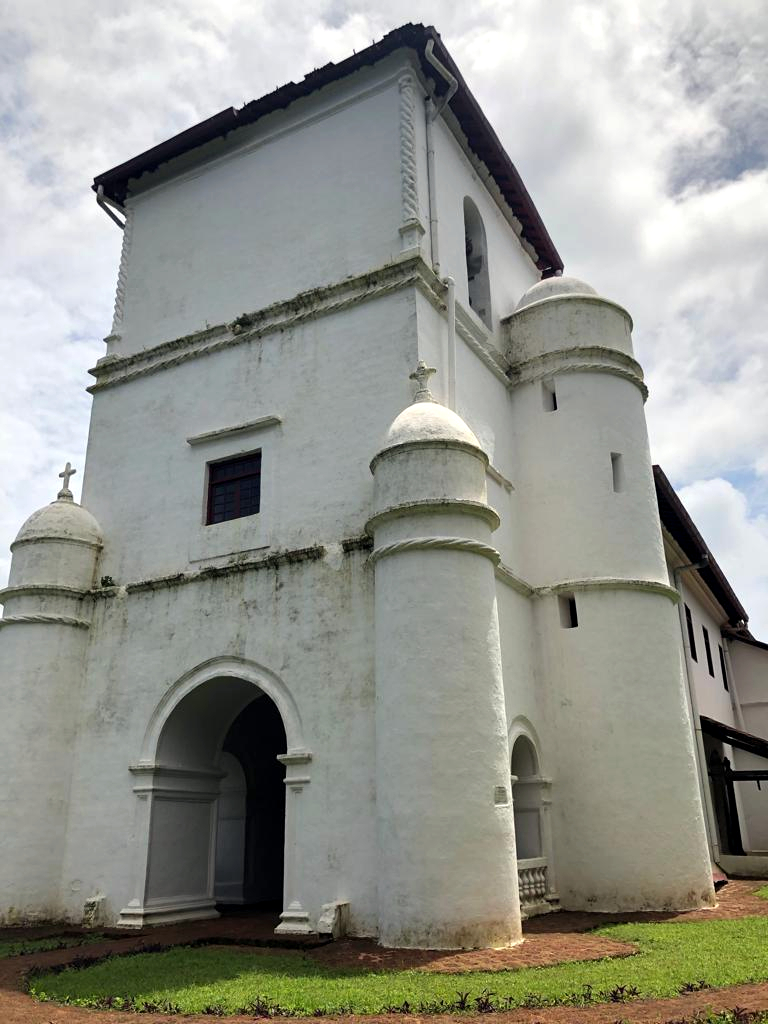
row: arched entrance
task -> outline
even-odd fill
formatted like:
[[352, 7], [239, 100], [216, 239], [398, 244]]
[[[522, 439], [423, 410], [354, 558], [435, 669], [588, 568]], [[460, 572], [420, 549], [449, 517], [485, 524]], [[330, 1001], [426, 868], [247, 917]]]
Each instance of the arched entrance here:
[[311, 758], [301, 742], [301, 727], [294, 701], [280, 680], [257, 665], [235, 659], [216, 659], [182, 678], [168, 691], [154, 713], [145, 737], [141, 761], [131, 768], [139, 801], [137, 825], [137, 895], [121, 913], [119, 924], [132, 926], [217, 916], [216, 903], [283, 906], [281, 931], [308, 932], [310, 919], [298, 895], [301, 884], [297, 821], [301, 794], [310, 780], [306, 770]]
[[542, 776], [536, 746], [528, 735], [520, 732], [512, 743], [511, 764], [511, 778], [513, 790], [513, 806], [521, 909], [525, 917], [549, 911], [556, 899], [549, 814], [550, 798], [550, 781]]

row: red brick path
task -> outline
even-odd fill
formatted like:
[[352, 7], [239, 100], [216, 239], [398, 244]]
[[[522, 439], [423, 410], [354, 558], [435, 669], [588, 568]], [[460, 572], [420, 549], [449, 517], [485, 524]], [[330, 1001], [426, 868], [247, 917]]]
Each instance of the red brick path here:
[[[305, 951], [327, 965], [390, 969], [406, 967], [453, 972], [533, 966], [627, 954], [632, 947], [583, 933], [587, 930], [608, 922], [666, 920], [681, 922], [768, 914], [768, 902], [753, 895], [755, 890], [765, 883], [757, 881], [731, 881], [719, 895], [720, 904], [717, 909], [679, 914], [626, 914], [614, 915], [562, 912], [525, 922], [526, 942], [512, 950], [455, 952], [384, 950], [368, 940], [345, 940]], [[224, 919], [157, 928], [118, 937], [111, 933], [106, 941], [79, 948], [53, 951], [0, 960], [0, 1024], [182, 1024], [211, 1024], [211, 1016], [178, 1017], [165, 1014], [140, 1014], [99, 1011], [37, 1003], [23, 992], [23, 972], [35, 965], [45, 966], [67, 962], [76, 956], [126, 951], [146, 943], [178, 944], [202, 937], [216, 937], [273, 940], [274, 921], [266, 917], [235, 916]], [[494, 1013], [489, 1024], [555, 1024], [577, 1022], [588, 1024], [613, 1024], [618, 1021], [648, 1024], [682, 1018], [705, 1008], [728, 1009], [735, 1007], [768, 1010], [768, 982], [685, 995], [673, 999], [581, 1008], [563, 1007]], [[418, 1017], [395, 1016], [324, 1018], [328, 1023], [339, 1020], [346, 1024], [443, 1024], [468, 1021], [468, 1015]], [[2, 930], [0, 938], [29, 938], [61, 933], [61, 928]], [[227, 1017], [231, 1024], [250, 1024], [254, 1017]]]

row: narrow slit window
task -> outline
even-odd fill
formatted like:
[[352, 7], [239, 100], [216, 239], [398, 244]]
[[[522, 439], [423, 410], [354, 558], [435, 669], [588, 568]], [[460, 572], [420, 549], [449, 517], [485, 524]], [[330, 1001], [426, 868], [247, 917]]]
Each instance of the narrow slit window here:
[[623, 491], [625, 486], [623, 457], [621, 453], [611, 452], [611, 459], [613, 491], [619, 493]]
[[706, 627], [702, 626], [708, 670], [710, 675], [714, 678], [715, 674], [710, 644], [709, 635]]
[[724, 656], [724, 651], [722, 645], [718, 645], [720, 666], [723, 685], [725, 690], [729, 691], [725, 659]]
[[544, 410], [549, 412], [556, 411], [558, 407], [555, 383], [553, 380], [542, 382], [542, 402]]
[[685, 604], [685, 614], [689, 646], [691, 657], [693, 661], [697, 661], [695, 638], [690, 608]]
[[578, 617], [575, 595], [561, 595], [558, 599], [561, 626], [564, 628], [576, 628], [578, 625]]

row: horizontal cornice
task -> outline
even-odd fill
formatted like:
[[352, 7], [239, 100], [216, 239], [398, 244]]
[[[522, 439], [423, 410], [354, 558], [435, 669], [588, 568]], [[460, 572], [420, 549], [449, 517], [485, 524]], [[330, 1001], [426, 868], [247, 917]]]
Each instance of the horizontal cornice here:
[[110, 355], [99, 361], [89, 372], [97, 381], [87, 389], [93, 393], [233, 347], [254, 341], [268, 335], [286, 331], [312, 321], [415, 285], [437, 308], [446, 308], [442, 297], [446, 289], [419, 254], [396, 259], [380, 268], [299, 294], [291, 298], [239, 316], [229, 323], [221, 324], [124, 356]]
[[366, 524], [366, 531], [371, 534], [377, 527], [390, 520], [406, 518], [415, 515], [455, 514], [463, 514], [477, 517], [483, 520], [494, 531], [500, 526], [500, 518], [496, 510], [486, 503], [469, 499], [440, 498], [415, 500], [391, 506], [380, 510], [371, 517]]
[[274, 415], [266, 415], [250, 421], [232, 426], [215, 429], [188, 437], [186, 441], [188, 445], [193, 446], [209, 443], [235, 436], [257, 432], [281, 424], [282, 417]]
[[503, 562], [496, 566], [496, 578], [523, 596], [531, 598], [541, 598], [574, 592], [595, 591], [611, 591], [622, 590], [647, 592], [664, 596], [676, 604], [681, 597], [676, 589], [661, 581], [619, 577], [598, 577], [582, 579], [564, 580], [544, 586], [534, 587], [518, 576]]
[[257, 559], [245, 560], [220, 566], [208, 566], [199, 570], [149, 578], [127, 584], [94, 590], [91, 595], [98, 598], [113, 598], [121, 594], [133, 594], [177, 587], [193, 583], [242, 574], [247, 572], [278, 568], [283, 565], [320, 560], [326, 555], [326, 548], [320, 544], [308, 548], [280, 551]]
[[509, 384], [511, 388], [550, 378], [565, 373], [605, 373], [620, 377], [631, 383], [639, 389], [645, 402], [648, 396], [648, 388], [644, 382], [642, 368], [634, 358], [619, 350], [601, 346], [574, 346], [545, 353], [520, 362], [510, 364], [509, 375]]

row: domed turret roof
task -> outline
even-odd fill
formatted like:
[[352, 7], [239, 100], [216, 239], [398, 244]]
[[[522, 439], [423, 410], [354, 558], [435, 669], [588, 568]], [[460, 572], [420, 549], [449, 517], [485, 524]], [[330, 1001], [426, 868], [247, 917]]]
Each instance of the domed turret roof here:
[[515, 307], [516, 312], [542, 300], [557, 296], [580, 295], [597, 295], [596, 290], [588, 284], [574, 277], [562, 276], [556, 276], [539, 281], [525, 292]]
[[84, 508], [73, 501], [71, 497], [59, 497], [58, 499], [33, 513], [22, 526], [14, 543], [56, 539], [75, 541], [97, 545], [102, 544], [102, 531], [96, 519]]
[[389, 428], [382, 447], [386, 449], [405, 443], [439, 441], [457, 441], [481, 448], [476, 436], [463, 420], [456, 413], [434, 401], [418, 401], [408, 407], [400, 413]]
[[429, 377], [437, 371], [420, 361], [416, 370], [410, 377], [418, 383], [418, 388], [412, 404], [404, 409], [395, 419], [388, 430], [380, 451], [384, 451], [403, 444], [438, 442], [442, 441], [463, 443], [479, 449], [481, 446], [476, 436], [463, 420], [453, 411], [435, 401], [427, 385]]

